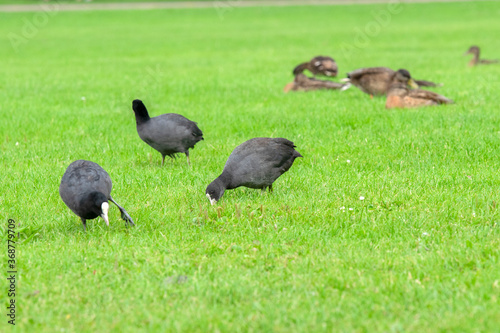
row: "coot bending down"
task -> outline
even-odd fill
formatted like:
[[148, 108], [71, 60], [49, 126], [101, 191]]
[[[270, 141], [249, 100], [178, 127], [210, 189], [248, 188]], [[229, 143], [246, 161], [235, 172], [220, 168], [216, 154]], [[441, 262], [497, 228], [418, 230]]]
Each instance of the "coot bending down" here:
[[66, 170], [62, 178], [59, 190], [60, 195], [63, 201], [76, 215], [80, 217], [86, 231], [86, 220], [95, 218], [101, 216], [105, 221], [107, 226], [109, 226], [108, 214], [109, 206], [108, 200], [114, 203], [119, 209], [121, 213], [121, 217], [125, 220], [126, 224], [135, 225], [131, 217], [110, 195], [112, 188], [112, 182], [108, 174], [104, 169], [94, 162], [83, 160], [78, 160], [71, 163]]
[[212, 205], [220, 199], [226, 189], [233, 189], [242, 186], [259, 189], [263, 191], [268, 187], [271, 192], [273, 182], [291, 167], [295, 159], [302, 156], [295, 148], [294, 143], [284, 138], [253, 138], [241, 144], [232, 151], [224, 167], [222, 174], [209, 184], [206, 190], [206, 195]]

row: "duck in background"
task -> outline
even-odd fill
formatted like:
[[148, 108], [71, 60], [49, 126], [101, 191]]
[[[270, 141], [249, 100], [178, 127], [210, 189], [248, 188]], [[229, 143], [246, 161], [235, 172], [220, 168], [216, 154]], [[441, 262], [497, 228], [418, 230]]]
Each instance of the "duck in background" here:
[[301, 91], [324, 90], [335, 90], [342, 89], [346, 84], [331, 81], [327, 80], [321, 80], [313, 78], [310, 78], [303, 74], [301, 72], [295, 76], [295, 78], [293, 82], [287, 84], [284, 88], [284, 92], [286, 93], [290, 91]]
[[475, 66], [479, 64], [492, 64], [497, 63], [500, 61], [497, 59], [490, 60], [484, 59], [480, 59], [480, 50], [478, 46], [471, 46], [468, 50], [468, 51], [464, 53], [464, 56], [470, 54], [474, 55], [474, 56], [470, 61], [468, 64], [471, 67]]
[[[397, 72], [387, 67], [373, 67], [369, 68], [363, 68], [347, 73], [348, 78], [341, 80], [347, 84], [341, 89], [343, 90], [347, 89], [351, 84], [357, 87], [364, 92], [372, 96], [379, 96], [386, 95], [390, 87]], [[411, 80], [412, 88], [417, 88], [421, 86], [429, 86], [433, 87], [442, 85], [433, 82], [422, 80]]]
[[338, 67], [334, 59], [330, 57], [326, 56], [316, 56], [309, 61], [302, 63], [298, 65], [294, 68], [293, 73], [295, 76], [302, 73], [306, 70], [309, 70], [314, 76], [318, 75], [322, 76], [333, 77], [337, 76], [338, 72]]
[[434, 92], [418, 89], [409, 89], [408, 86], [414, 86], [413, 80], [409, 72], [404, 69], [399, 69], [395, 74], [393, 78], [387, 94], [386, 105], [386, 109], [395, 108], [411, 108], [443, 104], [450, 104], [455, 102], [445, 97]]

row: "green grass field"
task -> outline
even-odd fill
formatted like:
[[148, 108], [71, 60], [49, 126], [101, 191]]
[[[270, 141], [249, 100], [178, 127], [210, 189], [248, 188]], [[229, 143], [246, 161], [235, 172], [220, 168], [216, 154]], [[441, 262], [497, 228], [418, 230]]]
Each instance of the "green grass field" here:
[[[137, 3], [142, 2], [156, 2], [179, 1], [185, 1], [187, 2], [191, 0], [0, 0], [0, 5], [25, 4], [42, 4], [51, 5], [59, 3], [62, 4], [83, 4], [114, 3], [118, 3], [133, 2]], [[209, 0], [192, 0], [195, 1], [211, 1]]]
[[[46, 19], [33, 13], [0, 14], [0, 107], [1, 159], [0, 234], [6, 243], [8, 218], [15, 219], [20, 236], [17, 246], [16, 332], [500, 332], [500, 283], [499, 178], [500, 119], [498, 110], [500, 66], [469, 68], [463, 54], [472, 43], [480, 45], [485, 58], [499, 58], [500, 2], [406, 4], [376, 31], [375, 16], [388, 5], [228, 9], [219, 13], [216, 9], [55, 13]], [[406, 67], [414, 77], [445, 83], [434, 90], [456, 101], [455, 105], [409, 110], [385, 110], [385, 98], [371, 98], [354, 87], [344, 92], [282, 93], [295, 65], [319, 54], [335, 57], [342, 77], [350, 70], [370, 66]], [[217, 206], [211, 207], [203, 191], [219, 173], [232, 149], [247, 139], [259, 136], [284, 137], [294, 141], [303, 157], [275, 183], [273, 195], [246, 188], [227, 191]], [[66, 168], [75, 159], [91, 159], [106, 169], [114, 181], [113, 197], [128, 210], [138, 227], [126, 229], [117, 209], [111, 206], [109, 229], [101, 219], [89, 221], [86, 234], [79, 219], [61, 201], [57, 187]], [[134, 98], [143, 99], [152, 115], [177, 112], [197, 122], [206, 137], [191, 153], [192, 168], [187, 167], [184, 155], [160, 168], [161, 156], [138, 138], [131, 103]], [[3, 282], [0, 303], [7, 306], [7, 248], [4, 244], [0, 269]], [[358, 34], [366, 28], [374, 29], [362, 44]], [[0, 331], [7, 332], [8, 324], [4, 306]], [[34, 32], [25, 27], [30, 21], [36, 26]]]

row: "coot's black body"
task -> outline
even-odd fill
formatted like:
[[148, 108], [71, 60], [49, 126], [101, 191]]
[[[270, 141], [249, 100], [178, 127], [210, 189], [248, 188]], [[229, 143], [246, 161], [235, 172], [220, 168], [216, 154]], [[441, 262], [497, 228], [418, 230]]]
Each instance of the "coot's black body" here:
[[254, 138], [243, 143], [234, 149], [227, 161], [221, 175], [212, 182], [206, 189], [206, 194], [212, 204], [219, 200], [226, 189], [233, 189], [242, 186], [264, 190], [268, 187], [271, 192], [273, 182], [284, 173], [289, 170], [296, 158], [302, 156], [295, 148], [293, 142], [283, 138]]
[[184, 153], [187, 157], [188, 164], [190, 163], [189, 158], [189, 149], [194, 148], [195, 144], [203, 139], [203, 133], [198, 127], [196, 123], [179, 114], [172, 113], [164, 114], [152, 118], [151, 119], [145, 106], [141, 100], [134, 100], [132, 105], [135, 113], [137, 129], [140, 138], [154, 149], [161, 153], [162, 157], [162, 166], [166, 156], [175, 157], [175, 153]]
[[99, 216], [103, 217], [107, 225], [109, 225], [107, 213], [109, 208], [108, 200], [114, 203], [120, 209], [122, 217], [126, 222], [134, 225], [132, 219], [125, 209], [117, 204], [110, 195], [112, 188], [112, 182], [108, 174], [104, 169], [94, 162], [83, 160], [78, 160], [73, 162], [69, 165], [62, 178], [59, 190], [60, 195], [63, 201], [75, 214], [81, 218], [85, 230], [86, 228], [86, 220], [95, 218]]

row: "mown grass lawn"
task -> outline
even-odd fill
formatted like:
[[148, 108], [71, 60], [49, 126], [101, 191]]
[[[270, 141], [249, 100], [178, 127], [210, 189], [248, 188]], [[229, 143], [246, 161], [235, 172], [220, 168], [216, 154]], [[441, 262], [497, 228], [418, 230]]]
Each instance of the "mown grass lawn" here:
[[[500, 125], [499, 108], [500, 66], [468, 68], [463, 54], [472, 43], [482, 47], [484, 58], [500, 58], [500, 3], [490, 2], [404, 5], [379, 24], [375, 19], [388, 5], [230, 9], [218, 13], [215, 9], [99, 12], [60, 12], [50, 16], [44, 25], [32, 13], [0, 14], [0, 126], [1, 232], [5, 243], [9, 217], [18, 223], [17, 332], [127, 332], [131, 331], [236, 332], [498, 332], [500, 327], [499, 148]], [[281, 93], [295, 65], [321, 53], [336, 58], [342, 78], [347, 71], [369, 65], [408, 69], [414, 77], [445, 83], [434, 90], [456, 101], [455, 105], [412, 110], [386, 110], [384, 97], [372, 99], [355, 88], [343, 92]], [[218, 206], [211, 207], [203, 191], [222, 170], [225, 160], [237, 144], [256, 136], [287, 137], [304, 157], [274, 184], [274, 194], [242, 188], [226, 192]], [[113, 197], [128, 210], [138, 227], [126, 229], [117, 209], [111, 208], [109, 229], [101, 219], [89, 221], [85, 234], [80, 221], [61, 201], [57, 188], [66, 167], [76, 159], [91, 159], [105, 168], [114, 180]], [[197, 122], [206, 137], [191, 153], [192, 168], [188, 168], [183, 155], [160, 168], [161, 156], [138, 138], [131, 103], [134, 98], [143, 99], [152, 115], [175, 111]], [[6, 283], [0, 295], [2, 306], [9, 302]], [[4, 245], [2, 280], [7, 273], [7, 251]], [[27, 21], [37, 23], [35, 32], [25, 34]], [[9, 327], [3, 308], [1, 331]], [[370, 28], [367, 40], [359, 38], [362, 30]]]
[[[179, 1], [185, 1], [187, 2], [192, 0], [0, 0], [0, 5], [31, 4], [56, 5], [55, 4], [81, 4], [112, 3], [118, 3], [133, 2], [137, 3], [144, 2], [156, 2]], [[197, 0], [195, 1], [201, 1]], [[205, 1], [211, 1], [207, 0]]]

